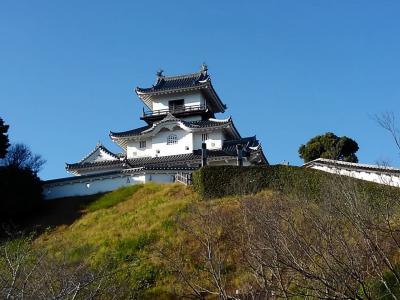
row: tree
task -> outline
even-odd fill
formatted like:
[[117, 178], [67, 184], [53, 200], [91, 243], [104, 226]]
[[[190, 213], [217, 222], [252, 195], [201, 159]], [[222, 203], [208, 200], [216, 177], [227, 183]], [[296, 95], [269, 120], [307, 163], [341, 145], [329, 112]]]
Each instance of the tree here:
[[303, 189], [294, 189], [289, 192], [267, 190], [257, 194], [242, 196], [236, 200], [214, 200], [192, 204], [185, 209], [185, 214], [177, 218], [176, 246], [162, 252], [167, 267], [176, 278], [178, 290], [182, 290], [185, 298], [207, 299], [213, 297], [221, 299], [312, 299], [400, 299], [400, 266], [397, 261], [400, 248], [400, 225], [398, 221], [400, 210], [400, 194], [398, 189], [361, 182], [345, 176], [328, 176], [322, 179], [318, 189], [314, 184]]
[[45, 161], [41, 156], [37, 154], [33, 154], [27, 145], [19, 143], [12, 145], [9, 149], [7, 154], [5, 158], [5, 165], [15, 167], [21, 169], [30, 169], [36, 174], [39, 172]]
[[400, 151], [400, 131], [398, 127], [396, 127], [395, 117], [393, 112], [387, 112], [379, 115], [375, 115], [375, 119], [380, 126], [387, 131], [388, 131], [392, 138], [398, 150]]
[[15, 221], [21, 220], [25, 217], [32, 214], [39, 205], [42, 199], [42, 184], [36, 173], [27, 168], [23, 169], [13, 166], [0, 167], [0, 222], [12, 220]]
[[[240, 299], [233, 296], [235, 291], [229, 283], [229, 267], [232, 263], [231, 255], [234, 250], [226, 244], [225, 228], [232, 228], [233, 226], [228, 215], [213, 205], [206, 205], [202, 208], [191, 206], [187, 208], [190, 217], [181, 216], [176, 219], [178, 227], [179, 233], [183, 238], [176, 247], [161, 249], [160, 253], [168, 267], [183, 286], [183, 293], [187, 298], [202, 299], [209, 297], [217, 297], [222, 300], [231, 300]], [[192, 247], [184, 247], [189, 244]], [[185, 236], [189, 237], [185, 241]]]
[[9, 128], [9, 126], [5, 124], [2, 118], [0, 118], [0, 159], [4, 158], [6, 156], [8, 147], [10, 146], [8, 137], [7, 132]]
[[71, 262], [66, 259], [66, 254], [56, 257], [49, 252], [42, 248], [33, 246], [33, 234], [29, 236], [16, 237], [12, 236], [11, 239], [4, 242], [0, 241], [0, 299], [58, 299], [132, 299], [131, 292], [125, 283], [120, 280], [123, 269], [112, 268], [109, 262], [95, 267], [91, 267], [83, 262]]
[[314, 160], [318, 158], [323, 158], [335, 160], [340, 160], [350, 162], [358, 162], [358, 159], [355, 153], [357, 152], [359, 148], [357, 143], [352, 139], [345, 136], [339, 137], [333, 133], [328, 132], [323, 135], [319, 135], [309, 140], [306, 145], [301, 145], [298, 151], [301, 158], [306, 162]]
[[6, 133], [9, 127], [0, 118], [0, 156], [1, 160], [0, 169], [0, 222], [17, 221], [33, 213], [40, 203], [42, 199], [42, 184], [40, 179], [37, 174], [45, 162], [40, 155], [33, 154], [29, 147], [24, 144], [15, 144], [10, 147]]

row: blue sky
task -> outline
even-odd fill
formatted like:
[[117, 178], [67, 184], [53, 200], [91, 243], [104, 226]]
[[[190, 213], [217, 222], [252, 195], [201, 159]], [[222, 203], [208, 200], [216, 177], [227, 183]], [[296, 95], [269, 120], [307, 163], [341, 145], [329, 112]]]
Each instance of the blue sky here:
[[64, 169], [64, 162], [76, 162], [93, 149], [99, 140], [115, 152], [119, 148], [109, 140], [108, 131], [120, 131], [142, 126], [139, 116], [143, 106], [133, 91], [136, 86], [147, 87], [154, 82], [156, 69], [163, 68], [166, 75], [195, 72], [204, 61], [208, 64], [214, 86], [229, 109], [225, 115], [233, 115], [236, 126], [244, 136], [257, 134], [271, 163], [278, 163], [286, 160], [295, 165], [301, 164], [297, 151], [299, 146], [313, 136], [329, 131], [354, 138], [361, 146], [358, 154], [360, 162], [369, 163], [385, 160], [396, 166], [400, 166], [400, 157], [390, 137], [371, 119], [371, 115], [385, 111], [394, 111], [400, 125], [400, 1], [317, 0], [313, 1], [206, 1], [28, 1], [2, 0], [0, 4], [0, 115], [10, 126], [9, 135], [12, 142], [24, 142], [48, 161], [40, 176], [45, 179], [68, 176]]

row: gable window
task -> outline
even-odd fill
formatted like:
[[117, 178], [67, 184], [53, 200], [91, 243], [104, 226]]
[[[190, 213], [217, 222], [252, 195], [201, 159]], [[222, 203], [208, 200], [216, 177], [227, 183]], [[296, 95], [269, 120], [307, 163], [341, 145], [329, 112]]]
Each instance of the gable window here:
[[139, 148], [146, 148], [146, 141], [140, 141], [139, 144]]
[[208, 140], [208, 134], [207, 133], [203, 133], [202, 136], [202, 141], [204, 141]]
[[168, 136], [167, 139], [167, 145], [172, 145], [177, 144], [178, 140], [177, 136], [174, 134], [172, 134]]

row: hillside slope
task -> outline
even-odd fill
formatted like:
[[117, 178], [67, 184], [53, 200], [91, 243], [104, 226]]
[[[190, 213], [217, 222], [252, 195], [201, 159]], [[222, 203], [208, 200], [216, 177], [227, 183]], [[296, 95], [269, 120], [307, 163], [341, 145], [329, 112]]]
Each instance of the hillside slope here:
[[[230, 175], [234, 178], [229, 184], [236, 187], [243, 182], [246, 189], [255, 190], [263, 189], [253, 194], [245, 194], [241, 186], [237, 191], [241, 196], [227, 196], [220, 198], [202, 198], [189, 187], [175, 184], [168, 185], [148, 184], [122, 188], [113, 192], [88, 198], [67, 199], [81, 204], [80, 210], [75, 219], [60, 224], [38, 236], [34, 243], [37, 248], [46, 249], [52, 254], [73, 264], [85, 263], [94, 268], [106, 266], [108, 270], [119, 270], [117, 280], [126, 286], [135, 299], [174, 299], [184, 296], [215, 299], [247, 298], [266, 299], [274, 296], [308, 298], [391, 299], [400, 296], [400, 276], [398, 264], [400, 255], [400, 203], [399, 190], [364, 183], [336, 176], [295, 170], [288, 177], [286, 169], [273, 178], [268, 188], [256, 185], [257, 189], [253, 189], [246, 181], [253, 183], [251, 176]], [[219, 181], [215, 169], [211, 175], [204, 176], [204, 190], [209, 191]]]
[[45, 248], [58, 257], [66, 256], [70, 262], [86, 261], [93, 266], [111, 262], [120, 268], [126, 267], [125, 275], [129, 277], [133, 287], [139, 290], [165, 286], [166, 283], [156, 282], [164, 279], [163, 270], [156, 253], [151, 252], [165, 241], [173, 241], [175, 237], [173, 228], [174, 218], [185, 208], [188, 203], [197, 201], [198, 196], [185, 186], [179, 185], [167, 185], [147, 184], [123, 188], [99, 197], [89, 204], [85, 204], [82, 208], [82, 216], [69, 225], [62, 225], [49, 230], [37, 238], [35, 242], [37, 247]]

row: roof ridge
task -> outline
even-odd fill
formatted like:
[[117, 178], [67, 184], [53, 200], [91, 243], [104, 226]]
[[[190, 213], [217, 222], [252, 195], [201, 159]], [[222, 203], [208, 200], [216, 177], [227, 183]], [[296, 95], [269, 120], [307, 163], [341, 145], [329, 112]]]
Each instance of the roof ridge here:
[[198, 72], [186, 74], [181, 74], [169, 76], [163, 76], [162, 79], [166, 80], [170, 80], [179, 79], [195, 77], [195, 76], [199, 77], [201, 76], [203, 72], [202, 71], [198, 71]]
[[149, 125], [144, 125], [146, 126], [142, 126], [134, 129], [123, 131], [117, 132], [113, 131], [109, 131], [109, 136], [114, 136], [120, 134], [126, 134], [137, 131], [141, 130], [145, 130], [151, 128], [151, 126]]
[[230, 117], [223, 119], [210, 118], [207, 120], [211, 121], [216, 122], [222, 122], [220, 123], [224, 122], [228, 122], [232, 121], [232, 116], [228, 116]]
[[361, 163], [349, 162], [341, 160], [328, 159], [324, 158], [318, 158], [316, 159], [311, 161], [304, 164], [305, 165], [315, 162], [325, 162], [338, 165], [351, 166], [362, 168], [371, 168], [376, 169], [387, 170], [400, 171], [400, 169], [395, 167], [382, 165], [376, 164], [371, 164]]
[[99, 142], [93, 150], [78, 162], [79, 163], [81, 163], [88, 158], [93, 154], [99, 149], [102, 150], [111, 156], [112, 156], [117, 159], [118, 159], [117, 155], [112, 152], [109, 150], [103, 145]]

